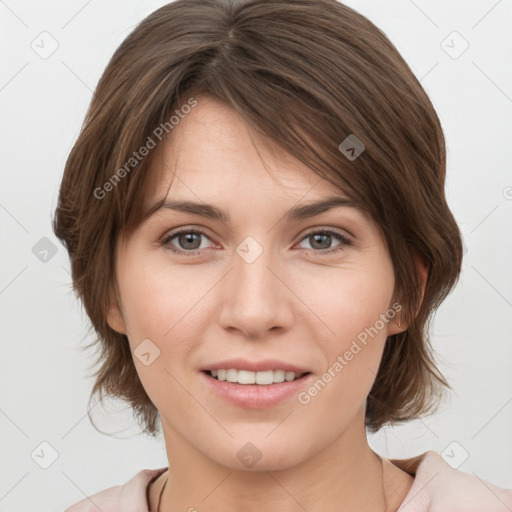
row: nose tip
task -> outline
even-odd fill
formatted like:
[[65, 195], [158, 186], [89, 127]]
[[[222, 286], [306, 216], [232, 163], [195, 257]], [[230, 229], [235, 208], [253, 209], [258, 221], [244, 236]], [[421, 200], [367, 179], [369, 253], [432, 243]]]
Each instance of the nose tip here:
[[237, 254], [241, 257], [234, 264], [231, 275], [226, 282], [223, 294], [219, 321], [224, 329], [236, 329], [242, 332], [247, 340], [257, 341], [265, 339], [271, 330], [274, 333], [280, 328], [294, 324], [289, 305], [281, 294], [286, 293], [286, 288], [271, 267], [272, 263], [262, 245], [253, 237], [246, 237], [237, 248]]

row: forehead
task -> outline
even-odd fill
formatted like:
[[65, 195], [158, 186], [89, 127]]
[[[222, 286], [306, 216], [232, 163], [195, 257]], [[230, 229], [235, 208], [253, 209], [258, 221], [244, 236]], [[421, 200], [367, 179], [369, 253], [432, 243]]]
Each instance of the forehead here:
[[199, 96], [195, 107], [181, 119], [169, 134], [158, 146], [151, 167], [151, 183], [145, 200], [148, 205], [158, 198], [177, 195], [198, 200], [223, 196], [227, 193], [235, 193], [239, 196], [259, 194], [263, 197], [279, 199], [296, 199], [304, 197], [311, 200], [321, 197], [343, 194], [341, 189], [322, 178], [311, 169], [286, 151], [274, 141], [251, 128], [239, 113], [219, 100], [206, 96]]

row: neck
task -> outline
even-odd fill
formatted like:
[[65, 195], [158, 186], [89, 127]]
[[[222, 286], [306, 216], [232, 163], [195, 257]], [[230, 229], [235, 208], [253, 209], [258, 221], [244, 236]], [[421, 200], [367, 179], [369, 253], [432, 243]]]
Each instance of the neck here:
[[206, 506], [209, 512], [257, 512], [264, 511], [295, 512], [299, 509], [315, 512], [340, 509], [346, 512], [358, 512], [362, 509], [378, 512], [396, 511], [412, 484], [413, 479], [388, 462], [383, 462], [369, 447], [364, 426], [361, 430], [350, 425], [341, 436], [312, 457], [286, 469], [258, 471], [254, 469], [247, 471], [234, 470], [218, 464], [198, 451], [174, 431], [163, 428], [169, 460], [173, 461], [169, 466], [168, 479], [162, 494], [159, 512], [178, 510], [200, 510]]

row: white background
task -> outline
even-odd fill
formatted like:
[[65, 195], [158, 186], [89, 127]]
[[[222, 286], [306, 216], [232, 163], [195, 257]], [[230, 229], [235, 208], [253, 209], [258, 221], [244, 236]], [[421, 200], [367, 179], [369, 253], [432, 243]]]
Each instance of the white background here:
[[[87, 336], [88, 321], [71, 293], [68, 256], [52, 233], [50, 225], [65, 161], [78, 133], [93, 91], [112, 53], [136, 24], [166, 1], [23, 1], [0, 1], [1, 66], [0, 87], [1, 116], [0, 261], [0, 306], [2, 334], [0, 425], [0, 512], [59, 511], [92, 493], [125, 482], [141, 469], [167, 467], [163, 442], [130, 435], [138, 430], [133, 426], [113, 439], [93, 429], [85, 413], [92, 381], [86, 377], [93, 358], [79, 348], [91, 339]], [[438, 414], [399, 428], [385, 429], [369, 439], [380, 454], [396, 458], [412, 456], [431, 448], [458, 461], [469, 455], [459, 468], [502, 487], [512, 488], [512, 68], [512, 1], [389, 0], [385, 2], [353, 0], [346, 3], [371, 19], [395, 44], [422, 83], [440, 116], [448, 145], [448, 200], [464, 235], [466, 250], [461, 282], [439, 310], [433, 325], [433, 340], [441, 368], [454, 389]], [[97, 422], [108, 431], [119, 431], [130, 425], [129, 412], [104, 412]], [[42, 469], [30, 455], [45, 440], [59, 455], [49, 469]], [[45, 60], [30, 47], [45, 30], [59, 43], [56, 51]], [[31, 248], [45, 236], [59, 249], [45, 264], [34, 255]], [[458, 58], [452, 58], [443, 48], [450, 44], [454, 53], [463, 46], [452, 32], [457, 31], [470, 45]]]

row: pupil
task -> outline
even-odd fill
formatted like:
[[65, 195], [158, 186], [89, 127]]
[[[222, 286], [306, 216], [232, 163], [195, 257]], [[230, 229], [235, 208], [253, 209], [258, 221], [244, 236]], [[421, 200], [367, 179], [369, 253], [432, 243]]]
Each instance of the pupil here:
[[313, 235], [312, 237], [314, 241], [312, 245], [315, 248], [327, 248], [329, 247], [329, 243], [325, 244], [320, 244], [320, 247], [315, 247], [315, 245], [317, 242], [319, 238], [323, 238], [323, 241], [328, 240], [326, 241], [330, 242], [331, 235], [327, 234], [315, 234], [317, 235]]
[[[181, 236], [180, 239], [180, 244], [183, 248], [192, 249], [197, 249], [200, 245], [201, 244], [197, 244], [200, 235], [195, 233], [188, 233], [186, 234]], [[194, 237], [196, 238], [195, 242], [197, 243], [194, 246]], [[186, 243], [182, 244], [182, 242], [183, 241]], [[192, 246], [189, 245], [191, 242]]]

